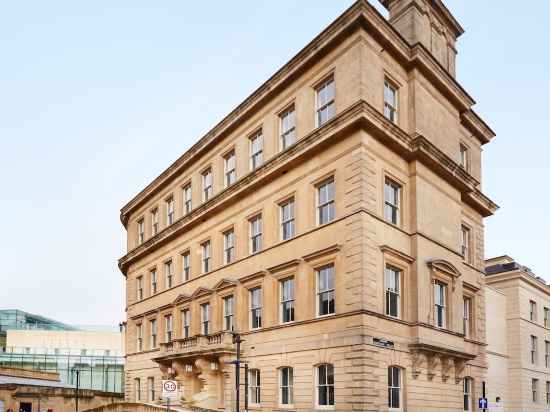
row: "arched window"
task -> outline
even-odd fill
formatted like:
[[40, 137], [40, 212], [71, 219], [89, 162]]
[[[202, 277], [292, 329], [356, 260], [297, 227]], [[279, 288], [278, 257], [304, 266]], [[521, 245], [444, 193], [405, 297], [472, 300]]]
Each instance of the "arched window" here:
[[293, 405], [293, 368], [289, 367], [284, 367], [279, 370], [279, 378], [280, 388], [279, 392], [280, 396], [280, 406], [289, 406]]
[[465, 377], [463, 381], [463, 388], [464, 386], [463, 392], [464, 392], [463, 396], [464, 400], [464, 411], [473, 411], [472, 401], [473, 401], [472, 391], [473, 387], [473, 379], [469, 377]]
[[322, 364], [317, 366], [316, 379], [317, 393], [317, 406], [324, 407], [331, 406], [335, 406], [334, 379], [334, 369], [333, 365], [329, 364]]
[[389, 410], [396, 411], [401, 411], [403, 406], [403, 376], [402, 369], [396, 366], [390, 366], [388, 369], [388, 404]]
[[261, 402], [261, 396], [260, 398], [261, 391], [260, 389], [261, 387], [260, 370], [256, 369], [250, 369], [249, 372], [249, 395], [250, 403], [254, 405], [259, 405]]

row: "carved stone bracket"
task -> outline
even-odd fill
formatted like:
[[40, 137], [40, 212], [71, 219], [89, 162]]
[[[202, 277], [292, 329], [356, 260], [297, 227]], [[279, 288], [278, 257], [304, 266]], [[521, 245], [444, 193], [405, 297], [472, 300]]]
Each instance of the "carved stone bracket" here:
[[421, 367], [424, 359], [424, 355], [419, 352], [414, 352], [410, 355], [412, 355], [412, 375], [414, 379], [416, 379], [420, 376], [421, 372]]
[[454, 360], [455, 374], [455, 383], [458, 384], [463, 380], [466, 363], [463, 359], [456, 359]]
[[447, 357], [441, 357], [441, 361], [442, 381], [446, 383], [450, 376], [450, 372], [452, 365], [451, 359]]
[[430, 381], [435, 377], [437, 368], [440, 363], [440, 357], [432, 354], [428, 354], [426, 355], [427, 359], [427, 376]]

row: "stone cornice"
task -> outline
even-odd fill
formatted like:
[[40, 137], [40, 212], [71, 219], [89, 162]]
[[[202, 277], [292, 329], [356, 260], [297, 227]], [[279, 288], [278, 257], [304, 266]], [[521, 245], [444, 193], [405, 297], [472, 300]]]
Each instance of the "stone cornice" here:
[[122, 208], [120, 215], [122, 223], [126, 227], [131, 213], [177, 177], [197, 159], [249, 117], [253, 112], [286, 85], [309, 67], [317, 59], [331, 48], [335, 47], [341, 40], [359, 28], [371, 33], [391, 53], [407, 67], [411, 68], [418, 67], [432, 79], [437, 79], [437, 84], [440, 89], [462, 113], [470, 111], [474, 102], [460, 86], [456, 80], [440, 65], [427, 50], [420, 45], [410, 46], [379, 12], [365, 0], [359, 0], [308, 44], [294, 57], [223, 119], [212, 129]]
[[486, 285], [495, 285], [499, 283], [514, 280], [519, 280], [524, 281], [530, 285], [534, 287], [548, 296], [550, 296], [550, 285], [545, 284], [539, 281], [532, 276], [522, 271], [514, 270], [513, 271], [505, 272], [492, 275], [486, 275], [485, 281]]
[[360, 100], [336, 116], [324, 125], [305, 136], [288, 149], [274, 156], [259, 168], [242, 177], [233, 185], [217, 194], [211, 199], [140, 245], [130, 251], [119, 260], [119, 267], [125, 275], [130, 264], [138, 258], [143, 256], [203, 220], [231, 202], [241, 199], [241, 197], [282, 173], [289, 162], [307, 158], [307, 154], [350, 130], [359, 128], [365, 130], [374, 137], [382, 141], [409, 161], [417, 160], [425, 164], [462, 192], [470, 201], [471, 206], [485, 215], [490, 214], [492, 202], [477, 190], [478, 182], [454, 161], [421, 135], [410, 136], [397, 126], [390, 122], [378, 111], [364, 100]]

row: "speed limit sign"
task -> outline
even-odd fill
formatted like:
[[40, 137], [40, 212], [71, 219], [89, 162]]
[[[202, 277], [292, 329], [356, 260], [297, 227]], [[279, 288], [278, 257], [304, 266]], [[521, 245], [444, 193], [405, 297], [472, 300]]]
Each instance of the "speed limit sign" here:
[[177, 398], [177, 381], [173, 380], [163, 380], [162, 383], [162, 397], [165, 398], [173, 399]]

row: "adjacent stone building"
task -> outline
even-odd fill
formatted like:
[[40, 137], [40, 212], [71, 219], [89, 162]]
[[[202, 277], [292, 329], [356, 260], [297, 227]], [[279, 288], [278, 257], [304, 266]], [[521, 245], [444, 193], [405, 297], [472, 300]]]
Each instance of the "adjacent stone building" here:
[[490, 398], [498, 396], [502, 397], [506, 410], [515, 412], [546, 411], [550, 409], [550, 288], [542, 278], [538, 277], [528, 268], [518, 263], [508, 255], [487, 260], [487, 313], [488, 345], [487, 349], [489, 360], [487, 385]]
[[211, 409], [234, 410], [234, 370], [227, 362], [236, 358], [229, 331], [238, 331], [244, 340], [242, 358], [249, 363], [249, 406], [259, 410], [455, 411], [472, 410], [486, 376], [483, 218], [492, 215], [498, 207], [481, 192], [482, 147], [495, 135], [472, 109], [474, 101], [455, 79], [456, 40], [464, 31], [440, 0], [385, 0], [390, 17], [388, 22], [368, 1], [358, 1], [120, 210], [127, 236], [128, 250], [118, 263], [127, 280], [127, 353], [126, 398], [130, 401], [153, 402], [159, 398], [161, 378], [174, 377], [179, 383], [183, 402]]

